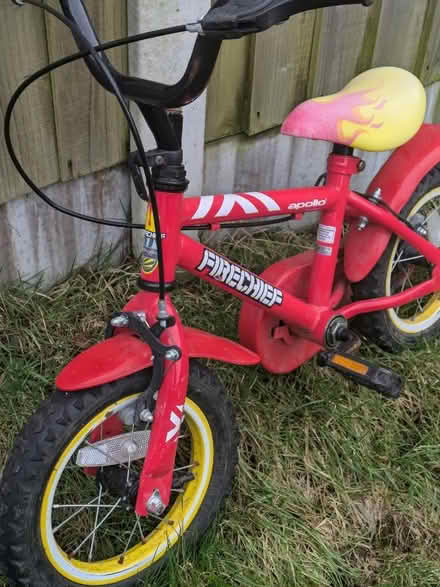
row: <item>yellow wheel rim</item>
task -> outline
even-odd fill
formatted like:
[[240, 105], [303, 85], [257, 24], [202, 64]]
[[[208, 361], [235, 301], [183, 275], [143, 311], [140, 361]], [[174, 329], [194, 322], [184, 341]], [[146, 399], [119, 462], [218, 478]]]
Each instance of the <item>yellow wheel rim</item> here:
[[[52, 471], [43, 496], [40, 520], [40, 530], [43, 547], [47, 557], [55, 569], [68, 580], [84, 585], [105, 585], [121, 582], [148, 568], [159, 560], [170, 550], [189, 527], [200, 509], [211, 481], [214, 457], [214, 446], [211, 428], [204, 414], [194, 402], [187, 397], [184, 410], [185, 421], [191, 437], [191, 461], [198, 464], [192, 471], [194, 478], [186, 484], [183, 493], [179, 494], [172, 506], [166, 512], [162, 520], [148, 536], [144, 536], [145, 540], [125, 552], [121, 563], [121, 555], [95, 562], [84, 562], [69, 557], [56, 542], [53, 525], [52, 516], [55, 494], [62, 475], [74, 454], [91, 432], [105, 420], [109, 413], [118, 411], [136, 400], [139, 395], [133, 395], [113, 404], [102, 411], [86, 425], [79, 432], [66, 447]], [[78, 537], [79, 543], [83, 537]]]
[[[400, 317], [395, 309], [388, 310], [388, 316], [395, 327], [408, 334], [419, 334], [432, 326], [440, 318], [440, 293], [435, 293], [426, 301], [423, 307], [416, 311], [412, 317], [408, 318]], [[392, 285], [393, 263], [402, 240], [398, 239], [396, 242], [391, 255], [386, 277], [386, 296], [392, 296]], [[440, 205], [440, 188], [435, 188], [424, 195], [409, 214], [410, 218], [416, 214], [428, 203], [435, 198], [439, 198], [439, 207]]]

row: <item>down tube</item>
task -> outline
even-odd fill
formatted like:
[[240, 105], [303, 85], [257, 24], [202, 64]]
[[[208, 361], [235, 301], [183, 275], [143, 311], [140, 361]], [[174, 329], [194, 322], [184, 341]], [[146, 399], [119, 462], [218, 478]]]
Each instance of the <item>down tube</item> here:
[[210, 249], [182, 234], [181, 239], [181, 253], [179, 265], [196, 276], [242, 300], [253, 304], [260, 309], [263, 305], [268, 312], [272, 313], [291, 326], [300, 334], [322, 345], [321, 335], [318, 336], [319, 325], [333, 317], [336, 314], [327, 308], [309, 304], [277, 288], [251, 272]]

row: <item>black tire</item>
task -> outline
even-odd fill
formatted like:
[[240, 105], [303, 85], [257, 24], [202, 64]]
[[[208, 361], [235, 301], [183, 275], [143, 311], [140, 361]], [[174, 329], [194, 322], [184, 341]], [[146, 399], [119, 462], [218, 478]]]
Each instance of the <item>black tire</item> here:
[[[430, 320], [426, 320], [426, 328], [422, 320], [418, 331], [407, 327], [394, 310], [376, 312], [360, 316], [354, 320], [354, 327], [369, 339], [388, 352], [397, 353], [408, 347], [417, 344], [422, 340], [440, 336], [440, 314], [436, 315]], [[400, 247], [405, 245], [395, 236], [390, 242], [386, 250], [377, 264], [367, 277], [360, 282], [352, 285], [354, 301], [381, 297], [389, 295], [390, 272], [390, 267]], [[429, 197], [433, 190], [440, 187], [440, 165], [432, 169], [423, 179], [401, 212], [403, 216], [411, 221], [425, 197]], [[440, 195], [435, 195], [436, 201], [440, 207]], [[430, 270], [427, 262], [426, 269]], [[422, 311], [419, 316], [424, 316]], [[407, 264], [407, 268], [411, 265]]]
[[[5, 528], [6, 520], [6, 505], [5, 505], [0, 490], [0, 576], [6, 575], [8, 571], [7, 566], [7, 545]], [[0, 478], [0, 484], [1, 482], [1, 476]]]
[[[56, 393], [44, 403], [23, 429], [5, 469], [2, 481], [2, 492], [6, 511], [4, 522], [8, 540], [8, 575], [16, 584], [37, 587], [62, 587], [82, 584], [63, 574], [52, 563], [43, 546], [42, 533], [40, 529], [40, 512], [44, 512], [44, 498], [55, 466], [62, 462], [64, 451], [72, 446], [72, 440], [90, 422], [115, 402], [141, 392], [145, 389], [149, 378], [149, 371], [144, 371], [113, 383], [74, 394]], [[199, 499], [197, 513], [184, 533], [185, 543], [195, 543], [208, 528], [223, 505], [225, 497], [230, 493], [237, 461], [238, 433], [231, 406], [220, 383], [208, 369], [193, 361], [191, 365], [188, 397], [191, 406], [197, 406], [196, 414], [202, 413], [205, 419], [201, 429], [206, 430], [206, 421], [212, 434], [211, 455], [213, 459], [212, 476], [205, 483], [206, 494]], [[115, 582], [113, 577], [107, 584], [126, 586], [135, 584], [158, 570], [180, 543], [169, 549], [165, 548], [163, 557], [156, 561], [156, 555], [149, 567], [134, 575]], [[185, 423], [191, 419], [187, 401]], [[147, 545], [151, 535], [145, 533]], [[194, 443], [194, 436], [191, 432], [190, 437]], [[56, 529], [51, 532], [55, 538]]]

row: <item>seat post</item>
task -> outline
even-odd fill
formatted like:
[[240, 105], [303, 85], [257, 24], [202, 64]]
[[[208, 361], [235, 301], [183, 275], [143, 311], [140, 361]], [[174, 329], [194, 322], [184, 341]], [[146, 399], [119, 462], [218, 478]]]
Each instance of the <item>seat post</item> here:
[[351, 147], [344, 145], [336, 143], [333, 145], [333, 149], [332, 154], [336, 155], [349, 156], [353, 156], [354, 154], [354, 149]]

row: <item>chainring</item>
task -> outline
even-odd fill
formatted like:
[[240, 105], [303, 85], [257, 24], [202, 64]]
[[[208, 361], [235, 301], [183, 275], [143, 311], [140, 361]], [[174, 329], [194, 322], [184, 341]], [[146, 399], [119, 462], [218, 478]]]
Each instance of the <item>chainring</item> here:
[[[298, 335], [288, 326], [262, 308], [257, 308], [252, 304], [246, 302], [242, 305], [239, 322], [239, 337], [242, 344], [254, 351], [261, 357], [261, 364], [268, 371], [275, 374], [283, 374], [291, 372], [309, 360], [321, 350], [320, 346]], [[269, 267], [259, 276], [274, 286], [279, 288], [300, 299], [307, 300], [310, 278], [315, 252], [309, 251], [284, 259]], [[346, 288], [343, 282], [339, 282], [332, 297], [332, 307], [336, 307], [344, 297]]]

